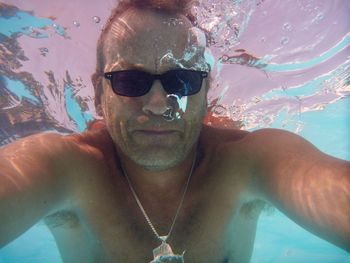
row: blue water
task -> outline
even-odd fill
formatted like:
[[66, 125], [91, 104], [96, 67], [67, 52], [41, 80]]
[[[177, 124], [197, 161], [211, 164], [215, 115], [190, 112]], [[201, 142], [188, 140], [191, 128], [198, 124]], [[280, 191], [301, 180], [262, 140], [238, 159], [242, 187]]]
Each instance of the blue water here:
[[95, 118], [88, 112], [86, 112], [82, 111], [81, 107], [77, 101], [75, 99], [73, 93], [73, 88], [66, 84], [64, 94], [65, 95], [66, 109], [68, 114], [73, 121], [77, 127], [78, 131], [84, 131], [87, 127], [87, 123]]
[[21, 81], [15, 80], [10, 79], [4, 76], [0, 76], [1, 79], [4, 83], [6, 88], [15, 96], [17, 100], [21, 101], [24, 98], [28, 99], [29, 101], [33, 103], [38, 104], [40, 103], [37, 98], [33, 95], [30, 89], [24, 85]]

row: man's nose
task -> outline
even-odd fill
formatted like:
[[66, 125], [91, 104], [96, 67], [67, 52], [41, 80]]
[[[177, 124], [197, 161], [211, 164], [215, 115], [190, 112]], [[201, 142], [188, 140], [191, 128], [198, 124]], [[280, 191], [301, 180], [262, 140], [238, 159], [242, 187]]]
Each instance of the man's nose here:
[[169, 108], [167, 94], [159, 80], [155, 80], [152, 85], [151, 89], [150, 90], [145, 96], [142, 110], [143, 110], [144, 113], [149, 114], [158, 115], [160, 116], [164, 114]]

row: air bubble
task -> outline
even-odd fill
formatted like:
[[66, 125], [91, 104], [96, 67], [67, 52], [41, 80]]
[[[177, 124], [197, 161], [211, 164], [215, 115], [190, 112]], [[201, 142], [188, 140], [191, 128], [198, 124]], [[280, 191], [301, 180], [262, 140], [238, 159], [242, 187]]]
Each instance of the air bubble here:
[[287, 37], [283, 37], [281, 40], [281, 44], [283, 45], [287, 45], [285, 44], [289, 43], [289, 38]]
[[100, 23], [101, 20], [100, 17], [96, 16], [93, 16], [93, 21], [96, 23]]
[[227, 109], [221, 105], [217, 105], [214, 109], [214, 111], [213, 109], [214, 114], [221, 116], [227, 114]]
[[291, 24], [287, 22], [287, 24], [286, 22], [283, 26], [283, 30], [288, 31], [292, 31], [292, 29], [293, 29]]
[[323, 19], [324, 18], [324, 14], [322, 13], [318, 13], [315, 19], [317, 21], [319, 21]]
[[225, 55], [224, 54], [221, 58], [222, 63], [223, 62], [227, 62], [229, 60], [229, 56]]
[[45, 57], [46, 57], [46, 56], [49, 51], [49, 49], [45, 47], [41, 47], [43, 48], [39, 48], [40, 54]]
[[253, 99], [255, 104], [257, 104], [261, 102], [262, 100], [262, 99], [258, 97], [254, 97], [254, 99]]
[[73, 21], [73, 25], [77, 27], [81, 26], [79, 25], [81, 24], [77, 21]]

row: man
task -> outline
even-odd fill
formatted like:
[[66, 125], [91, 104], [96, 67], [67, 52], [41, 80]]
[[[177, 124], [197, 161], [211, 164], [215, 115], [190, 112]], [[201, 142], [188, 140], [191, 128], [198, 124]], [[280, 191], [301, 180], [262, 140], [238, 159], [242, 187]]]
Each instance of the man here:
[[106, 124], [81, 134], [66, 136], [48, 133], [25, 138], [0, 150], [0, 245], [5, 245], [38, 221], [44, 218], [53, 233], [64, 262], [236, 262], [243, 263], [250, 261], [258, 216], [265, 203], [272, 203], [298, 223], [319, 236], [345, 249], [350, 250], [350, 163], [325, 155], [300, 137], [281, 130], [266, 129], [250, 133], [239, 130], [212, 128], [201, 124], [206, 112], [207, 93], [210, 83], [209, 70], [204, 58], [204, 48], [201, 34], [185, 14], [187, 10], [183, 2], [176, 5], [162, 1], [136, 1], [120, 5], [113, 13], [99, 41], [97, 73], [93, 77], [96, 94], [96, 105]]

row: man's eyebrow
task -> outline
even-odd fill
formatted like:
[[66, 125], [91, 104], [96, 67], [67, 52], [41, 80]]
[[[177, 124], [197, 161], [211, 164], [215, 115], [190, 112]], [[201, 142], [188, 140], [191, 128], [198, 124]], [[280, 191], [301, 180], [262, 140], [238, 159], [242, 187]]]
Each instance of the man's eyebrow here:
[[106, 70], [104, 71], [113, 71], [117, 70], [132, 69], [137, 69], [141, 70], [145, 68], [141, 65], [131, 63], [124, 60], [119, 60]]

